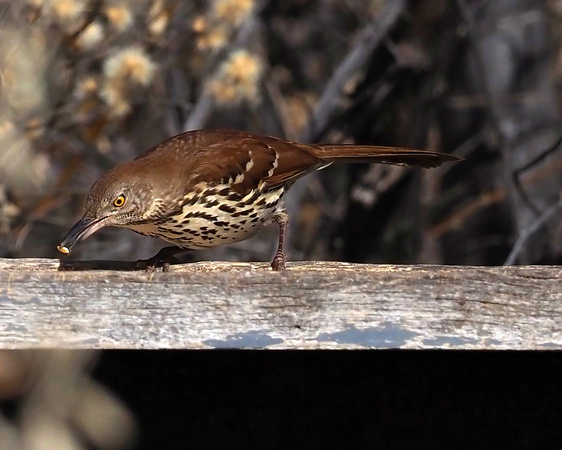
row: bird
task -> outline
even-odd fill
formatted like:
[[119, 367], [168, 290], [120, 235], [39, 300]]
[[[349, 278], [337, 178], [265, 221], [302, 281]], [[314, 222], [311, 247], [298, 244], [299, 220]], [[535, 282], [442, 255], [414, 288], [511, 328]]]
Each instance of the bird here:
[[137, 268], [151, 271], [160, 268], [167, 272], [170, 264], [178, 262], [174, 255], [180, 251], [204, 249], [241, 241], [253, 236], [270, 223], [277, 223], [279, 230], [277, 250], [271, 263], [273, 271], [283, 271], [287, 268], [285, 244], [289, 217], [284, 206], [284, 197], [291, 185], [299, 178], [337, 162], [362, 162], [424, 167], [429, 168], [461, 159], [450, 154], [396, 147], [347, 144], [311, 144], [299, 143], [277, 137], [256, 135], [236, 130], [221, 129], [189, 131], [175, 136], [141, 154], [133, 160], [114, 167], [94, 183], [87, 196], [82, 217], [69, 231], [57, 249], [68, 256], [74, 246], [106, 226], [126, 228], [143, 235], [159, 238], [174, 245], [163, 249], [150, 259], [137, 261]]

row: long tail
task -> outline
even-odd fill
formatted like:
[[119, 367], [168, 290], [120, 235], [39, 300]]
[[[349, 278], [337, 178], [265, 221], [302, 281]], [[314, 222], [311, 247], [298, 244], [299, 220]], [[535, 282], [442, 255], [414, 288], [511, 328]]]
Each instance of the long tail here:
[[326, 145], [308, 145], [318, 158], [330, 162], [340, 161], [345, 162], [363, 162], [413, 166], [418, 166], [428, 168], [440, 166], [443, 162], [452, 161], [458, 161], [463, 159], [456, 156], [437, 152], [396, 147], [374, 146], [347, 144], [334, 145], [330, 144]]

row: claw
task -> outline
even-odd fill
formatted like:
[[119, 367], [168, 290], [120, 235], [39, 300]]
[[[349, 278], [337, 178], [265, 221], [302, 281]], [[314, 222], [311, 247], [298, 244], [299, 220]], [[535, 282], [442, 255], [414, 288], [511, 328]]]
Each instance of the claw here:
[[185, 250], [177, 247], [166, 247], [161, 249], [157, 254], [150, 258], [145, 260], [138, 260], [135, 265], [135, 269], [140, 270], [144, 270], [147, 272], [154, 272], [158, 268], [162, 268], [162, 272], [168, 272], [171, 264], [176, 264], [180, 262], [174, 255], [174, 254]]
[[271, 263], [271, 266], [274, 271], [285, 271], [286, 269], [286, 259], [284, 254], [278, 252], [274, 257]]

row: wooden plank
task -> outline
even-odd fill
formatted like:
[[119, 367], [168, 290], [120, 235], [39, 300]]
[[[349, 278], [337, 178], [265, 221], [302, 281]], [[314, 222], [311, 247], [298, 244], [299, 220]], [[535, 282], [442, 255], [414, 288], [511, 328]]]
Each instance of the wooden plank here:
[[73, 262], [74, 271], [59, 271], [59, 260], [37, 259], [16, 260], [0, 259], [0, 348], [177, 348], [188, 349], [221, 348], [313, 349], [366, 348], [519, 349], [562, 349], [562, 272], [559, 267], [538, 266], [485, 267], [362, 265], [339, 263], [291, 263], [286, 273], [272, 273], [266, 263], [196, 263], [173, 266], [170, 273], [150, 273], [130, 271], [131, 263]]

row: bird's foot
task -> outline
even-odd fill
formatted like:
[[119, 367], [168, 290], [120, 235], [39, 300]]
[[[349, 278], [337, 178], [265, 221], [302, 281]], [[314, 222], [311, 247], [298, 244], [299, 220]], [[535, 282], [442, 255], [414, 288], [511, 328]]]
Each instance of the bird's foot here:
[[271, 268], [272, 266], [273, 271], [285, 271], [286, 269], [286, 259], [285, 254], [281, 252], [277, 252], [274, 257], [271, 263]]
[[135, 265], [135, 269], [140, 270], [144, 270], [147, 272], [154, 272], [158, 268], [162, 268], [162, 272], [168, 272], [171, 264], [176, 264], [180, 262], [174, 255], [179, 252], [184, 251], [183, 249], [176, 247], [165, 247], [160, 250], [157, 254], [150, 258], [145, 260], [138, 260]]

